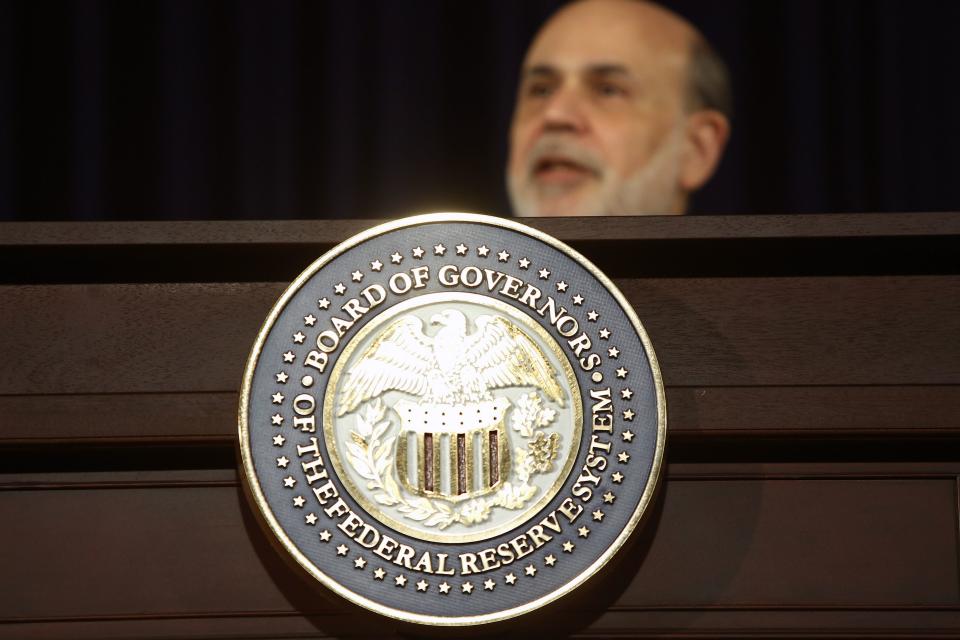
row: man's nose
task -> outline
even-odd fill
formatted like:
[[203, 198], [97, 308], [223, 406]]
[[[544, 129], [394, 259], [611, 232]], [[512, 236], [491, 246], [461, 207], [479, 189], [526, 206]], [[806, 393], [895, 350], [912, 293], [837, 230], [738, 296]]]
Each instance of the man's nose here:
[[544, 129], [554, 131], [583, 132], [586, 128], [588, 122], [584, 108], [582, 97], [575, 87], [563, 86], [556, 89], [548, 99], [543, 115], [544, 119]]

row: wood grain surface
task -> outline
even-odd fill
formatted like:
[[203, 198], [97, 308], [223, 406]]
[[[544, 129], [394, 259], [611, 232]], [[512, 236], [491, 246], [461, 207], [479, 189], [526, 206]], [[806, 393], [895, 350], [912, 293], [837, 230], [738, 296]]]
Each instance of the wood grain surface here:
[[[786, 605], [797, 610], [951, 610], [959, 605], [955, 510], [958, 463], [891, 465], [871, 463], [852, 470], [841, 465], [735, 465], [720, 469], [708, 464], [670, 466], [653, 537], [644, 558], [609, 607], [619, 612], [776, 609]], [[0, 601], [0, 623], [27, 625], [66, 620], [131, 620], [144, 618], [297, 615], [325, 618], [350, 613], [344, 603], [320, 596], [293, 575], [251, 524], [232, 470], [218, 472], [78, 473], [49, 478], [41, 486], [29, 478], [4, 485], [0, 491], [0, 518], [6, 523], [1, 558], [6, 583], [20, 585]], [[567, 612], [569, 622], [592, 612], [593, 601], [586, 601], [579, 612]], [[320, 630], [351, 635], [349, 627]]]
[[[899, 277], [652, 279], [615, 281], [639, 314], [655, 346], [666, 385], [688, 387], [717, 386], [954, 385], [960, 383], [960, 289], [960, 275]], [[193, 283], [136, 285], [42, 285], [0, 287], [0, 305], [18, 311], [0, 316], [0, 349], [15, 364], [0, 371], [0, 391], [3, 395], [42, 393], [175, 393], [237, 390], [247, 354], [269, 309], [282, 292], [282, 285], [263, 283]]]
[[[645, 528], [606, 574], [546, 613], [490, 632], [580, 637], [960, 637], [960, 259], [960, 214], [849, 215], [538, 220], [534, 225], [570, 243], [611, 274], [636, 310], [656, 347], [667, 389], [670, 436], [666, 479]], [[0, 638], [280, 638], [417, 635], [417, 631], [381, 622], [315, 587], [276, 552], [252, 516], [237, 482], [235, 442], [237, 393], [244, 361], [263, 319], [285, 285], [317, 255], [374, 221], [136, 223], [0, 223]]]

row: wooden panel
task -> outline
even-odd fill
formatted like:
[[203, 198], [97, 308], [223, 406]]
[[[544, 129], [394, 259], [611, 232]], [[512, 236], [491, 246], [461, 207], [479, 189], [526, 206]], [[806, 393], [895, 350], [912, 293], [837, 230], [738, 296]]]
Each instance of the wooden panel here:
[[590, 627], [572, 637], [581, 638], [608, 638], [612, 637], [635, 638], [806, 638], [957, 638], [956, 630], [960, 625], [960, 613], [953, 611], [919, 610], [884, 611], [868, 610], [798, 610], [756, 609], [736, 610], [626, 611], [614, 609], [598, 617]]
[[123, 442], [173, 440], [184, 442], [209, 441], [232, 441], [237, 431], [238, 396], [235, 391], [195, 393], [118, 393], [75, 395], [24, 395], [0, 396], [0, 442], [7, 444], [33, 444], [54, 441], [88, 442], [93, 441]]
[[760, 436], [809, 434], [893, 436], [913, 434], [960, 432], [960, 386], [894, 386], [872, 387], [847, 386], [829, 387], [667, 387], [670, 436], [709, 435], [753, 435]]
[[[721, 436], [742, 436], [853, 435], [881, 437], [960, 434], [960, 386], [907, 387], [667, 387], [670, 437]], [[20, 395], [0, 396], [0, 444], [35, 444], [58, 441], [131, 443], [142, 441], [207, 442], [232, 443], [236, 436], [237, 393], [229, 391], [196, 393], [121, 393], [78, 395]]]
[[[598, 225], [595, 218], [559, 218], [525, 219], [524, 224], [540, 229], [564, 241], [582, 240], [775, 238], [791, 237], [812, 238], [960, 235], [960, 216], [954, 213], [890, 214], [858, 214], [828, 214], [745, 216], [643, 216], [608, 218]], [[192, 221], [170, 222], [50, 222], [0, 223], [0, 246], [31, 246], [189, 244], [219, 244], [268, 243], [280, 245], [307, 242], [336, 243], [386, 220], [299, 220], [295, 221]]]
[[[960, 216], [955, 214], [907, 215], [888, 216], [798, 216], [652, 217], [595, 219], [543, 219], [526, 221], [575, 247], [611, 277], [736, 277], [947, 274], [957, 272], [956, 248]], [[376, 222], [334, 221], [41, 224], [0, 224], [0, 284], [200, 282], [242, 282], [289, 281], [334, 244]]]
[[697, 386], [724, 385], [826, 385], [957, 384], [960, 380], [960, 342], [949, 337], [960, 332], [960, 277], [807, 278], [655, 280], [631, 280], [618, 282], [647, 328], [659, 357], [665, 382], [670, 385]]
[[[613, 609], [593, 617], [556, 616], [521, 635], [497, 636], [493, 634], [478, 637], [533, 637], [592, 639], [629, 638], [880, 638], [927, 638], [950, 639], [958, 637], [954, 630], [960, 627], [960, 614], [952, 611], [911, 610], [907, 611], [856, 611], [764, 610], [636, 611]], [[107, 619], [20, 624], [0, 629], [0, 637], [14, 640], [54, 638], [88, 639], [173, 638], [230, 638], [263, 640], [281, 638], [334, 638], [360, 634], [372, 638], [397, 637], [417, 637], [413, 633], [401, 634], [390, 623], [373, 628], [361, 618], [345, 615], [310, 617], [292, 614], [235, 617], [209, 616], [186, 618]], [[427, 637], [470, 637], [463, 629], [443, 636], [436, 632]]]
[[[533, 220], [531, 224], [570, 243], [614, 277], [639, 311], [660, 357], [667, 387], [671, 439], [664, 492], [649, 527], [606, 579], [564, 601], [561, 607], [506, 630], [579, 637], [796, 637], [800, 636], [957, 637], [960, 626], [958, 483], [960, 468], [960, 275], [956, 259], [960, 214], [713, 217]], [[0, 309], [0, 638], [244, 637], [379, 637], [404, 631], [324, 595], [288, 567], [253, 522], [236, 484], [234, 441], [237, 386], [255, 332], [286, 282], [323, 251], [375, 221], [334, 221], [46, 224], [0, 224], [0, 283]]]
[[97, 489], [8, 491], [0, 493], [0, 518], [5, 523], [1, 556], [7, 584], [21, 585], [0, 601], [0, 620], [56, 618], [240, 612], [290, 611], [292, 606], [273, 583], [266, 565], [280, 557], [259, 558], [241, 516], [241, 496], [236, 486], [123, 487], [116, 488]]
[[664, 509], [650, 552], [618, 605], [665, 608], [678, 607], [834, 606], [863, 607], [960, 605], [958, 590], [955, 483], [953, 479], [845, 478], [681, 479], [671, 475], [664, 501]]
[[[713, 465], [671, 465], [660, 514], [651, 523], [653, 536], [642, 563], [626, 558], [636, 575], [610, 604], [613, 612], [742, 609], [960, 610], [957, 567], [956, 463], [885, 465], [873, 463], [851, 469], [841, 465], [732, 465], [719, 473]], [[60, 474], [38, 489], [35, 478], [7, 482], [0, 491], [0, 558], [8, 588], [0, 602], [0, 622], [40, 623], [44, 621], [295, 615], [330, 617], [346, 611], [345, 605], [318, 597], [282, 562], [247, 515], [231, 471], [158, 473]], [[697, 615], [685, 622], [688, 631], [698, 628]], [[326, 631], [341, 635], [349, 629], [326, 627]]]
[[[658, 352], [666, 384], [674, 386], [960, 384], [960, 295], [960, 276], [921, 277], [628, 280], [618, 282], [644, 322]], [[280, 284], [245, 284], [113, 285], [0, 287], [0, 306], [18, 311], [0, 316], [0, 350], [16, 365], [0, 371], [0, 394], [226, 391], [238, 388], [243, 364], [261, 322], [282, 288]]]
[[244, 363], [264, 318], [283, 288], [275, 284], [192, 284], [188, 285], [101, 285], [0, 287], [0, 305], [18, 312], [0, 315], [0, 351], [17, 365], [0, 370], [0, 394], [142, 392], [186, 392], [238, 390]]

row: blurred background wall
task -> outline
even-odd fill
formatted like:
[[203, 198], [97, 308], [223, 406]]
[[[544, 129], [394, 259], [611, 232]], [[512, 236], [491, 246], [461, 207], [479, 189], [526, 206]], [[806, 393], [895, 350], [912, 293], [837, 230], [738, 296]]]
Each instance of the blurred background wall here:
[[[0, 4], [0, 220], [227, 219], [390, 217], [433, 209], [508, 214], [502, 176], [517, 71], [527, 44], [541, 22], [561, 3], [554, 0], [375, 0], [304, 2], [17, 2]], [[959, 210], [960, 206], [960, 51], [955, 33], [960, 22], [960, 2], [949, 0], [673, 0], [665, 4], [696, 22], [727, 60], [735, 77], [736, 109], [733, 139], [718, 175], [694, 203], [695, 214]]]

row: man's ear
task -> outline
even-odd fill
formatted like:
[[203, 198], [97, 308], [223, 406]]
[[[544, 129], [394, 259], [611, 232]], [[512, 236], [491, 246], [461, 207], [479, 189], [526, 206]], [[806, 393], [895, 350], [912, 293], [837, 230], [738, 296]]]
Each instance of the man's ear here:
[[687, 116], [686, 139], [686, 152], [683, 159], [679, 178], [680, 188], [689, 193], [697, 190], [707, 182], [716, 170], [730, 134], [730, 123], [726, 116], [716, 110], [701, 110]]

